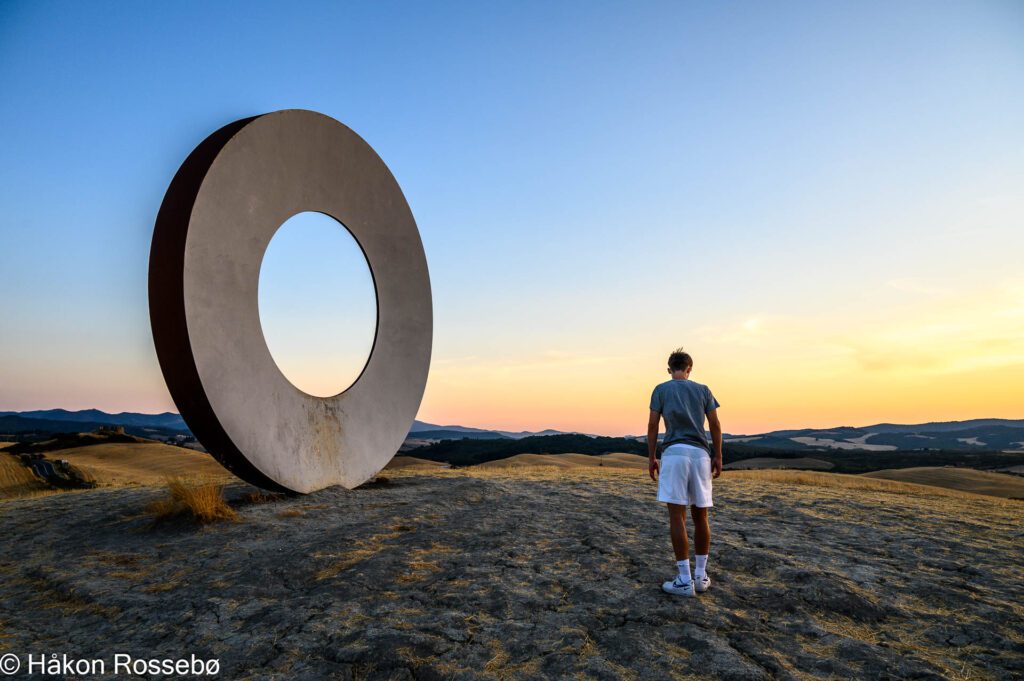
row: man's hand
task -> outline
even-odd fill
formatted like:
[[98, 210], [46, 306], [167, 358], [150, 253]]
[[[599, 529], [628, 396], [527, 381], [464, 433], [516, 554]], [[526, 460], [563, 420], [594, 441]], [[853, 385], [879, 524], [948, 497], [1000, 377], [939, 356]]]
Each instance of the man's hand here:
[[714, 453], [712, 457], [712, 477], [717, 478], [721, 474], [723, 465], [722, 454], [723, 441], [721, 424], [717, 414], [717, 408], [708, 410], [706, 414], [710, 428], [712, 439], [712, 445]]
[[657, 451], [657, 439], [661, 417], [661, 413], [652, 409], [649, 413], [647, 436], [649, 459], [649, 473], [653, 481], [658, 481], [659, 465], [656, 457]]

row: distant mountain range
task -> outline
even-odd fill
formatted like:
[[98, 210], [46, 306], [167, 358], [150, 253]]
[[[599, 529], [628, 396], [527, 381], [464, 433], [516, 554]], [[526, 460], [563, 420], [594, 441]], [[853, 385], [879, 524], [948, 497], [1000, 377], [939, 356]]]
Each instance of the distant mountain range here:
[[57, 421], [81, 422], [131, 426], [149, 426], [174, 430], [188, 431], [187, 425], [179, 414], [168, 412], [157, 414], [150, 414], [127, 412], [113, 414], [94, 409], [71, 411], [63, 409], [42, 410], [21, 412], [9, 411], [0, 411], [0, 416], [16, 416], [24, 418]]
[[0, 441], [6, 436], [18, 439], [30, 438], [51, 433], [68, 433], [93, 431], [106, 426], [124, 426], [126, 433], [136, 436], [167, 441], [187, 439], [191, 440], [192, 436], [180, 415], [168, 412], [160, 414], [147, 414], [128, 412], [113, 414], [94, 409], [75, 411], [59, 409], [20, 412], [6, 411], [0, 413]]
[[824, 429], [803, 429], [774, 431], [764, 434], [745, 436], [725, 436], [726, 442], [740, 443], [753, 448], [818, 451], [827, 450], [859, 450], [871, 452], [902, 450], [1020, 451], [1024, 451], [1024, 420], [998, 419], [974, 419], [964, 421], [899, 424], [885, 423], [862, 427], [843, 427]]
[[[837, 450], [879, 452], [901, 450], [1024, 451], [1024, 419], [973, 419], [961, 421], [902, 424], [883, 423], [864, 427], [842, 427], [823, 429], [787, 429], [752, 435], [724, 435], [726, 443], [768, 451], [824, 451]], [[50, 409], [23, 412], [0, 411], [0, 434], [16, 435], [24, 433], [71, 432], [90, 430], [106, 425], [124, 425], [128, 433], [142, 436], [191, 434], [180, 415], [169, 412], [154, 414], [127, 412], [113, 414], [94, 409], [77, 411]], [[509, 440], [560, 435], [598, 436], [590, 434], [547, 429], [539, 431], [508, 431], [436, 424], [415, 420], [403, 450], [409, 450], [439, 441], [464, 439]], [[643, 440], [645, 435], [634, 435], [625, 439]]]
[[462, 434], [460, 437], [492, 439], [497, 436], [513, 439], [521, 439], [527, 437], [566, 434], [574, 434], [589, 435], [572, 431], [561, 431], [553, 429], [547, 429], [540, 431], [507, 431], [483, 429], [453, 425], [437, 425], [415, 420], [408, 437], [413, 437], [433, 439], [441, 439], [434, 436], [440, 433]]
[[[885, 423], [862, 427], [844, 427], [821, 429], [790, 429], [752, 435], [723, 435], [726, 443], [743, 443], [746, 447], [754, 449], [799, 451], [848, 450], [874, 452], [902, 450], [938, 450], [989, 451], [1024, 450], [1024, 420], [998, 419], [975, 419], [963, 421], [899, 424]], [[447, 439], [493, 439], [500, 437], [519, 439], [541, 435], [559, 435], [572, 434], [596, 436], [584, 433], [569, 433], [550, 429], [536, 432], [522, 431], [516, 432], [481, 429], [450, 425], [442, 426], [416, 421], [408, 437], [420, 441], [437, 441]], [[626, 438], [645, 440], [646, 435], [633, 435]]]

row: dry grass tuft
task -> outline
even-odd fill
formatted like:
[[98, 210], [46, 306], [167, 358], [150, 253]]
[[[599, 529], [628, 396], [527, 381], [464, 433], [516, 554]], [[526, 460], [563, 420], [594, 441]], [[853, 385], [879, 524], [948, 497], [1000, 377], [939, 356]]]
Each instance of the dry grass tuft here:
[[491, 640], [490, 646], [494, 654], [483, 667], [484, 673], [494, 675], [505, 668], [508, 664], [510, 658], [508, 653], [504, 649], [499, 641]]
[[512, 663], [510, 654], [505, 649], [500, 641], [492, 640], [488, 644], [493, 653], [492, 657], [486, 662], [482, 670], [484, 677], [503, 680], [508, 679], [528, 679], [537, 678], [540, 666], [541, 658], [537, 657], [518, 663]]
[[288, 509], [282, 511], [277, 514], [278, 517], [283, 519], [288, 518], [296, 518], [305, 516], [305, 512], [300, 509]]
[[816, 621], [822, 628], [831, 633], [846, 638], [861, 641], [873, 645], [877, 645], [879, 641], [878, 628], [857, 622], [847, 617], [839, 617], [834, 619], [820, 618]]
[[179, 478], [169, 478], [166, 482], [169, 494], [167, 498], [155, 501], [148, 506], [147, 510], [154, 518], [155, 523], [177, 518], [193, 520], [202, 524], [225, 521], [238, 521], [238, 514], [226, 502], [223, 495], [224, 484], [217, 482], [184, 480]]

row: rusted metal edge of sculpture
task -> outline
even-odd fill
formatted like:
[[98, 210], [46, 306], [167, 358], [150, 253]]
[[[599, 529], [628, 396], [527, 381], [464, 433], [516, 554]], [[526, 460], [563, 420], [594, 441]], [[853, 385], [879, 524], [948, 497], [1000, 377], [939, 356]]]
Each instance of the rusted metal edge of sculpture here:
[[184, 281], [185, 247], [192, 210], [202, 183], [218, 154], [237, 132], [259, 117], [255, 116], [230, 123], [210, 135], [192, 151], [175, 175], [165, 195], [156, 220], [150, 255], [148, 285], [152, 332], [162, 373], [172, 397], [180, 413], [196, 437], [219, 463], [239, 478], [265, 489], [286, 492], [290, 491], [264, 474], [245, 457], [228, 435], [218, 419], [200, 379], [187, 328], [185, 312]]

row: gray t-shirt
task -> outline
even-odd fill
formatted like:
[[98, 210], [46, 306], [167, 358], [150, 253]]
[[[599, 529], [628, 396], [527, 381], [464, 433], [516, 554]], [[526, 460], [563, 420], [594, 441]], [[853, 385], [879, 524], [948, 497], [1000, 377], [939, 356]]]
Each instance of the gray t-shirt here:
[[666, 432], [662, 444], [663, 448], [676, 443], [695, 445], [703, 448], [712, 454], [704, 426], [706, 413], [721, 406], [707, 386], [688, 379], [671, 379], [655, 386], [651, 396], [650, 409], [662, 413], [666, 426]]

